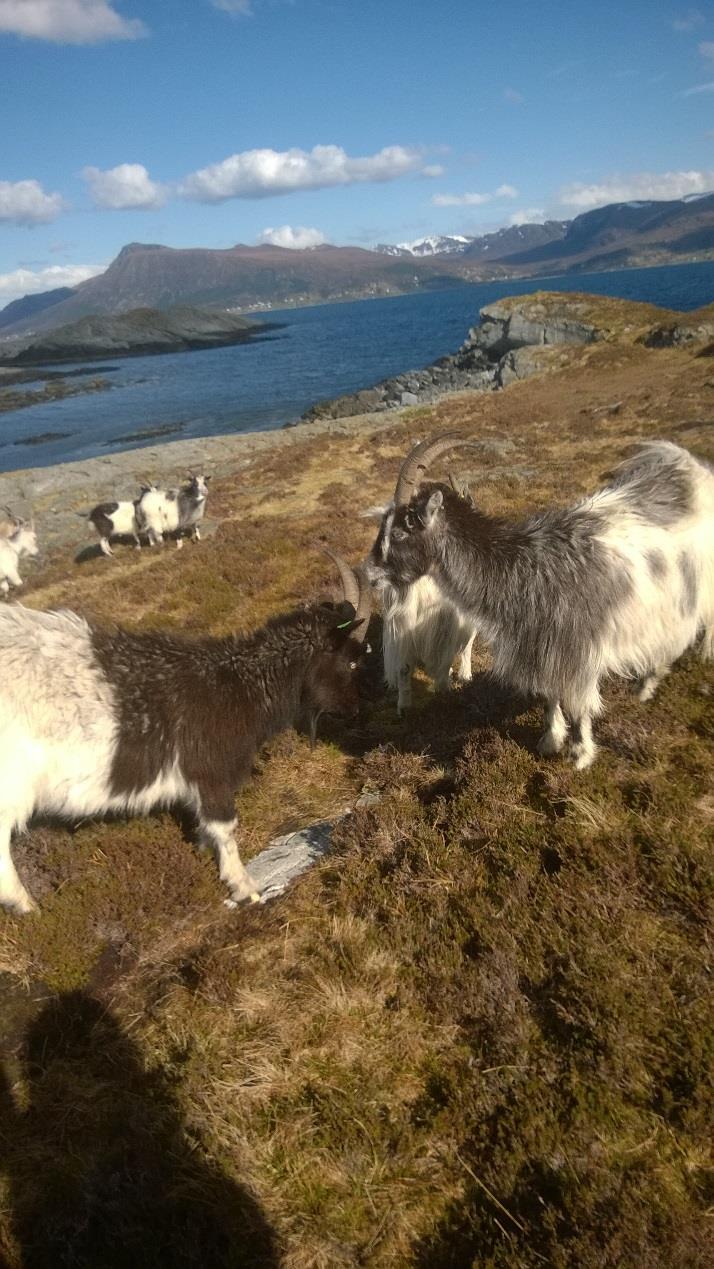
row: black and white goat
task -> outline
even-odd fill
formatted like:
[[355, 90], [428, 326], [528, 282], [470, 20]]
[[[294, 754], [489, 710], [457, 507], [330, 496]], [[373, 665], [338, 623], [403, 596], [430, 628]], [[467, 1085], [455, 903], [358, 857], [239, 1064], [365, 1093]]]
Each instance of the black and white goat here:
[[207, 483], [211, 478], [195, 474], [181, 489], [164, 490], [153, 487], [142, 494], [138, 504], [137, 517], [141, 530], [147, 533], [151, 545], [163, 544], [164, 534], [176, 534], [177, 549], [183, 546], [183, 533], [188, 533], [193, 541], [200, 541], [199, 525], [204, 517], [208, 492]]
[[405, 593], [419, 579], [428, 576], [491, 647], [496, 674], [523, 692], [545, 699], [548, 725], [538, 747], [544, 755], [561, 751], [569, 735], [576, 768], [588, 767], [596, 754], [591, 721], [601, 711], [600, 682], [609, 673], [639, 678], [641, 700], [649, 699], [673, 662], [703, 634], [702, 655], [714, 656], [714, 470], [668, 441], [648, 443], [618, 469], [610, 485], [568, 509], [544, 511], [516, 524], [493, 518], [470, 506], [444, 483], [420, 483], [430, 461], [463, 440], [452, 434], [415, 447], [402, 466], [392, 507], [386, 513], [366, 567], [372, 583]]
[[23, 583], [19, 573], [19, 560], [24, 556], [37, 557], [39, 550], [34, 524], [15, 517], [11, 523], [3, 527], [4, 531], [0, 538], [0, 593], [6, 597], [11, 586], [17, 588], [22, 587]]
[[16, 605], [0, 611], [0, 752], [0, 903], [22, 914], [35, 906], [16, 873], [9, 848], [12, 830], [21, 830], [35, 811], [71, 819], [113, 812], [145, 814], [160, 805], [182, 804], [195, 812], [202, 841], [216, 850], [220, 875], [230, 889], [230, 903], [257, 897], [236, 845], [235, 791], [248, 780], [256, 751], [269, 737], [302, 720], [309, 725], [313, 740], [318, 717], [323, 711], [352, 716], [358, 709], [357, 673], [369, 614], [370, 590], [340, 561], [346, 596], [342, 605], [313, 605], [273, 619], [251, 636], [188, 640], [169, 634], [99, 629], [73, 612], [37, 612]]
[[113, 553], [110, 543], [111, 538], [117, 536], [133, 537], [136, 549], [141, 549], [140, 535], [141, 531], [137, 516], [137, 509], [141, 499], [156, 488], [151, 484], [145, 484], [141, 486], [140, 498], [136, 500], [105, 502], [94, 507], [88, 516], [100, 538], [100, 547], [103, 554], [110, 557]]

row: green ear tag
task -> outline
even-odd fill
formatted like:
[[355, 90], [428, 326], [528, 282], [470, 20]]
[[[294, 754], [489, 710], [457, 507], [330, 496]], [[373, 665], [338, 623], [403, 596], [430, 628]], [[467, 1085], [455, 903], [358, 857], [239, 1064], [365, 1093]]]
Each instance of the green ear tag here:
[[352, 624], [352, 618], [336, 626], [336, 629], [344, 629], [348, 627]]

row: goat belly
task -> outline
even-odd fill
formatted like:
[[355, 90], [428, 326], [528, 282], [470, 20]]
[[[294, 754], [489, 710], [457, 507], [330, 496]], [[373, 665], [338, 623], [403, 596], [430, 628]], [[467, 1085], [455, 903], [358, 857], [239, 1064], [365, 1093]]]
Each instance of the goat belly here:
[[134, 504], [130, 502], [125, 503], [120, 503], [112, 518], [114, 526], [114, 532], [119, 534], [133, 535], [136, 525]]

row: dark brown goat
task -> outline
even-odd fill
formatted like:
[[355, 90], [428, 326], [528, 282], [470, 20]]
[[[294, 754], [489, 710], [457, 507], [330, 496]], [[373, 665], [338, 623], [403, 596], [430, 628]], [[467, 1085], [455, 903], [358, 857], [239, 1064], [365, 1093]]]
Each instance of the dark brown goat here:
[[[236, 838], [235, 792], [248, 780], [256, 751], [265, 741], [288, 726], [303, 722], [314, 733], [320, 713], [354, 715], [358, 707], [357, 674], [369, 610], [369, 590], [341, 563], [358, 603], [314, 605], [276, 618], [251, 636], [190, 640], [167, 634], [95, 629], [74, 613], [42, 613], [16, 607], [0, 614], [0, 649], [7, 671], [0, 686], [0, 737], [5, 753], [20, 757], [10, 762], [0, 786], [0, 902], [22, 912], [34, 906], [16, 875], [8, 847], [12, 828], [21, 828], [35, 809], [74, 818], [109, 812], [147, 813], [157, 805], [183, 804], [195, 813], [202, 841], [216, 850], [221, 877], [229, 887], [231, 903], [258, 897], [239, 856]], [[31, 752], [32, 763], [19, 759]]]

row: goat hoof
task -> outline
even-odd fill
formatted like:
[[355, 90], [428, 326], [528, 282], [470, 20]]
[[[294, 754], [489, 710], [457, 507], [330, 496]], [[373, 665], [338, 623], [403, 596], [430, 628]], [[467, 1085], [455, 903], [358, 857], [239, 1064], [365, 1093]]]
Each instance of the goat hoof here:
[[39, 907], [33, 899], [26, 895], [25, 897], [7, 901], [7, 908], [11, 915], [18, 916], [25, 916], [30, 915], [39, 911]]
[[261, 898], [259, 892], [252, 892], [239, 896], [234, 896], [224, 899], [224, 906], [232, 910], [247, 904], [259, 903]]
[[576, 770], [580, 771], [585, 770], [593, 764], [597, 752], [595, 748], [585, 750], [579, 750], [573, 749], [571, 756]]
[[557, 755], [562, 750], [564, 742], [554, 737], [549, 733], [545, 733], [537, 743], [537, 750], [540, 755], [548, 757]]

